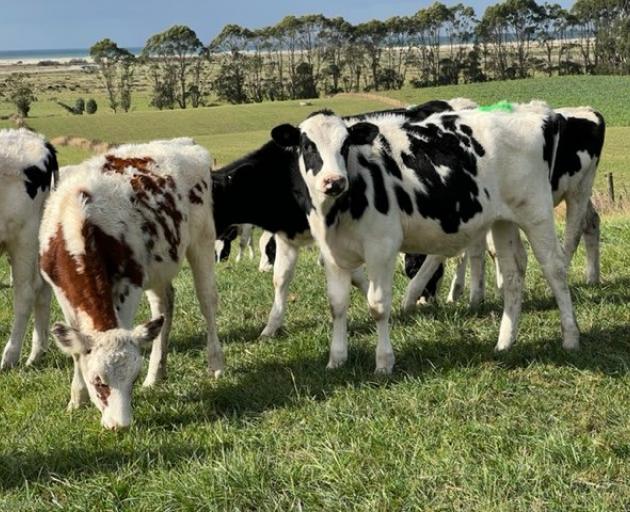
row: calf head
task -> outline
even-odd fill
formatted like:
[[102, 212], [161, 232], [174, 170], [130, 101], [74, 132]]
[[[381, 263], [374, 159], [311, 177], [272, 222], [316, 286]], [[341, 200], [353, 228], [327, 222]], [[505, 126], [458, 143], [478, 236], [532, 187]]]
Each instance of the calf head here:
[[142, 364], [141, 346], [150, 344], [159, 334], [164, 321], [163, 316], [130, 330], [115, 329], [87, 334], [62, 323], [56, 323], [52, 330], [56, 343], [63, 352], [78, 359], [80, 369], [91, 400], [102, 413], [101, 423], [104, 427], [110, 429], [126, 428], [130, 425], [132, 417], [131, 403], [133, 385], [139, 374]]
[[336, 198], [348, 190], [349, 180], [347, 169], [347, 159], [350, 147], [354, 145], [360, 145], [371, 144], [378, 134], [378, 128], [373, 124], [366, 122], [360, 122], [348, 127], [342, 119], [329, 111], [321, 111], [313, 114], [297, 127], [287, 124], [280, 125], [273, 129], [271, 134], [274, 141], [280, 146], [294, 149], [297, 153], [300, 171], [308, 187], [311, 194], [323, 201], [329, 198]]

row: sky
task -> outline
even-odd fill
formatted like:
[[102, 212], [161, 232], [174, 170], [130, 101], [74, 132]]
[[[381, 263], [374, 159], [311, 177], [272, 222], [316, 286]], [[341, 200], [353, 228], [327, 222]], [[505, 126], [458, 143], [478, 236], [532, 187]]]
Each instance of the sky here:
[[[272, 25], [288, 14], [296, 15], [314, 13], [321, 13], [329, 17], [341, 16], [354, 23], [375, 19], [384, 19], [397, 15], [409, 15], [430, 4], [433, 0], [211, 0], [0, 0], [0, 51], [35, 49], [87, 48], [100, 39], [107, 37], [124, 47], [142, 47], [148, 37], [175, 24], [184, 24], [192, 28], [203, 42], [208, 43], [227, 23], [234, 23], [251, 28]], [[442, 0], [446, 5], [454, 5], [460, 1], [475, 8], [477, 15], [481, 15], [486, 7], [498, 0]], [[559, 0], [560, 4], [566, 7], [572, 5], [572, 0]]]

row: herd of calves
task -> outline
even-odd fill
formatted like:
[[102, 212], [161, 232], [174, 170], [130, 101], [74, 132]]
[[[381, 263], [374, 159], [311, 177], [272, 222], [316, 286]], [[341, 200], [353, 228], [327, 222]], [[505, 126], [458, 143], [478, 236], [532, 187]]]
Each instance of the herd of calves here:
[[[10, 336], [2, 355], [1, 369], [17, 365], [30, 312], [34, 311], [34, 332], [28, 365], [37, 361], [47, 349], [51, 294], [55, 294], [67, 323], [55, 323], [51, 331], [59, 348], [73, 358], [74, 367], [69, 408], [77, 408], [89, 398], [102, 413], [102, 425], [113, 430], [130, 425], [132, 389], [142, 367], [142, 347], [152, 345], [145, 386], [151, 386], [166, 377], [167, 342], [172, 322], [174, 295], [172, 282], [186, 258], [190, 265], [197, 297], [207, 326], [208, 370], [216, 377], [224, 371], [224, 359], [216, 328], [215, 239], [229, 243], [234, 225], [251, 224], [263, 228], [275, 242], [274, 280], [275, 298], [263, 336], [272, 336], [281, 327], [299, 248], [315, 240], [321, 252], [333, 322], [328, 369], [342, 366], [347, 358], [347, 314], [352, 284], [363, 291], [377, 328], [376, 373], [391, 373], [395, 360], [389, 332], [393, 278], [399, 254], [405, 252], [411, 279], [402, 306], [409, 311], [442, 274], [445, 257], [460, 257], [450, 298], [460, 293], [468, 261], [471, 268], [471, 306], [478, 305], [484, 294], [483, 258], [487, 249], [495, 257], [504, 306], [496, 350], [509, 350], [517, 335], [527, 255], [519, 233], [524, 232], [560, 309], [563, 347], [575, 350], [579, 345], [579, 331], [567, 282], [567, 267], [582, 236], [586, 247], [588, 283], [599, 282], [599, 218], [591, 202], [592, 187], [604, 140], [605, 126], [601, 115], [589, 107], [552, 109], [540, 101], [480, 107], [462, 98], [431, 102], [419, 106], [341, 117], [328, 110], [313, 113], [298, 126], [283, 124], [272, 129], [269, 143], [213, 173], [210, 154], [188, 137], [120, 147], [76, 165], [59, 169], [54, 148], [39, 135], [23, 129], [0, 131], [0, 250], [6, 251], [11, 263], [14, 315]], [[153, 319], [134, 328], [132, 321], [143, 292], [148, 298]], [[554, 221], [554, 205], [566, 203], [564, 246], [558, 241]]]

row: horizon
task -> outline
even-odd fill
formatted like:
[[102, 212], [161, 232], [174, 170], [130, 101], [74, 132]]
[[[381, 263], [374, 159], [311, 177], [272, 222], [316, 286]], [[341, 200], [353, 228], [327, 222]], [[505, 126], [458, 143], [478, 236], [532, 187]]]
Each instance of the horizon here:
[[[227, 4], [215, 5], [211, 2], [200, 4], [195, 0], [181, 0], [175, 5], [167, 0], [127, 2], [123, 0], [111, 0], [106, 6], [101, 4], [85, 4], [80, 0], [65, 0], [62, 5], [52, 4], [46, 0], [25, 0], [17, 4], [13, 3], [3, 6], [3, 18], [0, 24], [0, 52], [80, 50], [88, 49], [97, 41], [107, 37], [115, 41], [119, 46], [127, 48], [142, 48], [149, 37], [177, 24], [187, 25], [196, 32], [202, 43], [207, 44], [219, 33], [223, 26], [233, 23], [253, 29], [276, 24], [287, 15], [301, 16], [307, 14], [320, 13], [328, 17], [340, 16], [354, 24], [376, 19], [384, 20], [393, 16], [411, 15], [430, 5], [433, 1], [398, 0], [395, 4], [386, 0], [346, 0], [341, 4], [332, 0], [277, 0], [271, 5], [262, 6], [254, 0], [236, 0]], [[479, 18], [488, 6], [499, 2], [490, 0], [471, 0], [463, 3], [474, 8]], [[559, 4], [566, 9], [574, 2], [570, 0], [560, 0]], [[460, 2], [451, 0], [443, 3], [450, 6]], [[33, 42], [29, 48], [23, 44], [24, 39]], [[137, 20], [143, 20], [139, 30]]]

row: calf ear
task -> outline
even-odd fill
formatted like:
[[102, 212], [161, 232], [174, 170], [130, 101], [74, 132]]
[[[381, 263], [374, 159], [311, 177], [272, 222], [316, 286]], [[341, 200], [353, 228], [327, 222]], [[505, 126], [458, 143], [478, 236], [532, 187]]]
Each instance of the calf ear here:
[[85, 354], [91, 349], [92, 341], [90, 337], [81, 334], [78, 330], [63, 323], [55, 323], [51, 330], [57, 345], [63, 352], [71, 356]]
[[164, 321], [164, 317], [162, 316], [136, 327], [132, 332], [134, 342], [139, 346], [144, 346], [150, 344], [160, 334]]
[[282, 124], [272, 129], [271, 134], [272, 138], [279, 146], [284, 147], [293, 147], [298, 146], [299, 143], [300, 133], [299, 129], [289, 124]]
[[372, 143], [379, 133], [379, 130], [377, 126], [371, 123], [365, 122], [361, 122], [356, 124], [355, 124], [349, 128], [350, 138], [351, 143], [355, 145], [364, 145]]

